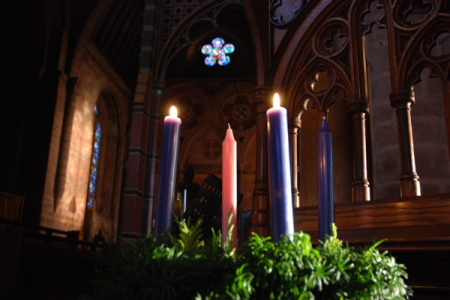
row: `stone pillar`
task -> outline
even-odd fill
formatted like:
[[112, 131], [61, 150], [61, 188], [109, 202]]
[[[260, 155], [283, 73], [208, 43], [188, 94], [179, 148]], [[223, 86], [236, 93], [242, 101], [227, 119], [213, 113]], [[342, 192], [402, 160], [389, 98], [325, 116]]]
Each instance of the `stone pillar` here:
[[390, 93], [390, 100], [391, 104], [396, 110], [401, 159], [400, 193], [401, 197], [416, 196], [421, 196], [419, 177], [416, 171], [412, 128], [411, 119], [411, 107], [415, 102], [414, 94], [412, 90], [403, 90]]
[[72, 131], [73, 120], [75, 112], [75, 105], [76, 95], [75, 88], [77, 81], [77, 77], [72, 77], [74, 78], [69, 78], [66, 84], [66, 101], [64, 111], [59, 150], [58, 154], [57, 167], [55, 176], [54, 189], [54, 212], [56, 210], [64, 193], [66, 181], [67, 166], [69, 157], [70, 147], [70, 142]]
[[255, 188], [252, 201], [252, 211], [250, 217], [249, 233], [254, 232], [261, 236], [267, 236], [270, 234], [269, 209], [268, 172], [267, 135], [267, 123], [266, 112], [268, 108], [268, 103], [271, 96], [271, 88], [264, 86], [257, 86], [253, 92], [253, 96], [256, 107], [256, 161]]
[[145, 179], [147, 164], [146, 157], [147, 149], [151, 135], [149, 132], [150, 115], [152, 98], [151, 94], [153, 86], [153, 81], [151, 76], [147, 71], [139, 73], [136, 92], [133, 102], [129, 133], [130, 133], [128, 155], [127, 168], [125, 176], [124, 191], [120, 211], [120, 235], [127, 238], [134, 239], [140, 238], [143, 234], [142, 228], [146, 225], [143, 220], [144, 201]]
[[299, 143], [300, 141], [299, 137], [301, 125], [301, 121], [298, 116], [294, 116], [289, 119], [288, 124], [288, 128], [290, 149], [291, 167], [292, 192], [293, 208], [299, 208], [300, 206], [299, 172], [300, 160], [300, 147]]
[[366, 121], [365, 117], [369, 110], [369, 106], [368, 103], [362, 102], [354, 102], [347, 105], [347, 111], [351, 117], [353, 144], [353, 170], [352, 193], [352, 201], [355, 202], [370, 201], [370, 186], [368, 178], [367, 163], [366, 138]]
[[142, 232], [146, 235], [150, 235], [152, 231], [153, 209], [154, 204], [155, 176], [157, 153], [158, 134], [160, 107], [160, 102], [162, 94], [165, 88], [164, 82], [155, 80], [153, 83], [152, 95], [151, 99], [149, 117], [148, 141], [146, 161], [146, 167], [143, 205], [142, 216]]

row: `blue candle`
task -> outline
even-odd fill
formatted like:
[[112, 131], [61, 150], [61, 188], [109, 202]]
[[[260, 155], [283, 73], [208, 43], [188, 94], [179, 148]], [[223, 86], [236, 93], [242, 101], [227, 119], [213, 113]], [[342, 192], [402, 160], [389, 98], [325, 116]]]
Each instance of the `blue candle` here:
[[171, 229], [173, 213], [173, 203], [175, 195], [176, 179], [176, 174], [179, 149], [179, 141], [181, 121], [177, 116], [177, 112], [176, 107], [172, 106], [170, 110], [170, 116], [166, 116], [164, 120], [163, 138], [162, 142], [160, 166], [159, 171], [159, 175], [158, 190], [156, 206], [155, 224], [154, 231], [157, 236], [162, 234], [167, 230]]
[[325, 116], [322, 121], [320, 130], [317, 137], [318, 149], [318, 188], [319, 186], [318, 195], [319, 201], [318, 205], [319, 225], [319, 239], [324, 242], [326, 235], [332, 235], [332, 231], [331, 224], [334, 223], [334, 190], [333, 157], [332, 134], [329, 129]]
[[279, 241], [281, 237], [287, 235], [292, 239], [294, 231], [292, 193], [291, 174], [288, 135], [287, 111], [284, 107], [280, 107], [280, 99], [277, 93], [273, 96], [273, 107], [267, 110], [268, 128], [268, 144], [270, 195], [272, 216], [272, 237], [275, 241]]

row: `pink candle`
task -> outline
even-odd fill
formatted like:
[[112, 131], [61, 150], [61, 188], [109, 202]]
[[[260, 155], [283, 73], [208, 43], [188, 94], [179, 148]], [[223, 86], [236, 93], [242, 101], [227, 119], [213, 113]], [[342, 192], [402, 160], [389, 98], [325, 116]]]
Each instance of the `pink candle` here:
[[237, 247], [237, 205], [237, 157], [236, 142], [229, 124], [228, 127], [225, 138], [222, 145], [222, 241], [225, 242], [228, 234], [228, 219], [231, 213], [232, 215], [231, 226], [234, 226], [232, 230], [232, 243], [235, 248]]

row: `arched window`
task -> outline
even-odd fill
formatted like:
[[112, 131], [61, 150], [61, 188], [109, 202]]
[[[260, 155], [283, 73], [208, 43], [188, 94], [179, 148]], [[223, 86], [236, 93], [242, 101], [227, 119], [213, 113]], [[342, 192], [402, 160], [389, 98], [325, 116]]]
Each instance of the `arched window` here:
[[92, 155], [91, 159], [90, 174], [89, 180], [88, 195], [87, 204], [88, 208], [92, 208], [94, 204], [95, 199], [97, 178], [99, 165], [99, 160], [100, 150], [102, 135], [102, 129], [101, 124], [99, 120], [99, 113], [98, 106], [96, 105], [94, 106], [95, 118], [95, 123], [93, 139]]

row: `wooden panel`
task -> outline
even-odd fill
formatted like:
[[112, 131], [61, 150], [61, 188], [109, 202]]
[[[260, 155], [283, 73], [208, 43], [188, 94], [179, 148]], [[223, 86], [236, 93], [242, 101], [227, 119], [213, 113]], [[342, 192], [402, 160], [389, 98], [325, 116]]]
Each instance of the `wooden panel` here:
[[20, 196], [0, 191], [0, 219], [4, 219], [16, 221], [21, 221], [22, 215], [23, 202], [24, 198]]
[[[450, 242], [450, 194], [384, 200], [376, 200], [369, 202], [336, 204], [335, 217], [339, 238], [350, 243], [363, 243], [386, 238], [391, 242], [440, 242]], [[294, 209], [295, 228], [311, 234], [313, 240], [317, 240], [318, 222], [318, 215], [317, 206]]]

